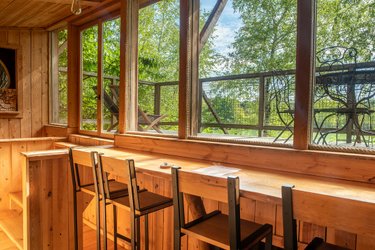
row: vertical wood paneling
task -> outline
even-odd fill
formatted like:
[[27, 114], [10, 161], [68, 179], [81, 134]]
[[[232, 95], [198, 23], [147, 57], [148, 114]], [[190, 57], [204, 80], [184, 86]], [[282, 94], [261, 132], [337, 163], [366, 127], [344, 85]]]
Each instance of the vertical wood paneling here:
[[23, 107], [21, 125], [21, 137], [32, 137], [31, 126], [31, 122], [32, 118], [31, 115], [32, 111], [31, 104], [31, 92], [30, 94], [31, 78], [31, 32], [29, 31], [21, 31], [20, 36], [20, 44], [22, 51], [22, 62], [21, 76], [18, 77], [19, 81], [20, 81], [18, 87], [22, 87], [24, 95], [23, 96]]
[[21, 54], [21, 58], [16, 67], [19, 71], [18, 77], [18, 86], [22, 92], [22, 100], [18, 100], [18, 104], [22, 106], [22, 118], [0, 117], [0, 138], [17, 138], [36, 137], [42, 135], [42, 129], [43, 125], [48, 123], [48, 67], [48, 32], [44, 31], [12, 30], [2, 30], [0, 33], [0, 44], [6, 44], [18, 47]]
[[42, 108], [41, 98], [42, 88], [42, 57], [41, 59], [42, 51], [42, 37], [41, 32], [37, 31], [33, 31], [31, 39], [32, 45], [31, 75], [32, 84], [31, 93], [31, 102], [33, 111], [32, 114], [32, 136], [41, 136], [42, 118], [41, 120]]
[[9, 196], [8, 196], [10, 192], [18, 192], [22, 190], [22, 164], [21, 159], [23, 159], [20, 153], [26, 151], [45, 150], [53, 148], [53, 140], [48, 141], [46, 140], [14, 141], [10, 140], [10, 141], [0, 143], [0, 206], [0, 210], [8, 208], [9, 202]]

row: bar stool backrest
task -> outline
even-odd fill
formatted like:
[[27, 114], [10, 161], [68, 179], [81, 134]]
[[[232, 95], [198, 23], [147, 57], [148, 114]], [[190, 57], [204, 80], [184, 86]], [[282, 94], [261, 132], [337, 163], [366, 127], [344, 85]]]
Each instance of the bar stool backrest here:
[[73, 150], [76, 148], [69, 148], [69, 153], [70, 171], [72, 176], [72, 180], [73, 186], [74, 186], [76, 191], [79, 191], [84, 184], [81, 183], [81, 180], [79, 172], [79, 167], [80, 165], [84, 166], [88, 166], [86, 165], [91, 162], [91, 160], [90, 155], [84, 152], [77, 150]]
[[284, 185], [282, 189], [283, 215], [285, 240], [284, 238], [285, 249], [297, 250], [297, 241], [296, 220], [300, 220], [306, 222], [338, 229], [343, 229], [346, 231], [366, 236], [373, 236], [375, 233], [375, 204], [364, 201], [350, 199], [305, 191], [297, 189], [292, 185]]
[[204, 175], [197, 173], [188, 172], [181, 170], [177, 167], [172, 167], [172, 178], [174, 211], [174, 215], [180, 219], [175, 218], [175, 230], [185, 226], [184, 208], [183, 199], [183, 194], [193, 195], [229, 204], [228, 205], [229, 225], [228, 224], [230, 234], [229, 236], [231, 249], [237, 249], [240, 242], [240, 208], [239, 177], [219, 177]]
[[109, 194], [109, 188], [108, 184], [107, 173], [109, 172], [117, 176], [121, 176], [126, 178], [128, 187], [129, 196], [129, 200], [131, 211], [140, 210], [140, 203], [138, 193], [136, 173], [134, 160], [130, 159], [120, 161], [123, 168], [119, 167], [119, 159], [114, 158], [103, 155], [99, 155], [99, 165], [98, 163], [100, 175], [104, 177], [101, 182], [103, 186], [104, 191], [108, 198]]

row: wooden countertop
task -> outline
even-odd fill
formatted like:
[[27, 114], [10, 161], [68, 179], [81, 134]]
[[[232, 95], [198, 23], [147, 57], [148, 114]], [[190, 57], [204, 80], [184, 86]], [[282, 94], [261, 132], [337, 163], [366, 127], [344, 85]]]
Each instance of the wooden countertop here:
[[178, 166], [187, 171], [197, 171], [202, 174], [227, 176], [228, 175], [236, 175], [240, 177], [240, 182], [241, 196], [259, 200], [272, 201], [281, 205], [281, 186], [284, 184], [293, 184], [299, 189], [337, 197], [345, 199], [351, 199], [371, 203], [375, 203], [375, 186], [372, 184], [368, 184], [350, 181], [344, 181], [327, 178], [321, 178], [299, 174], [295, 174], [278, 171], [273, 171], [245, 166], [231, 165], [199, 160], [156, 153], [145, 152], [113, 147], [114, 148], [82, 147], [74, 149], [82, 153], [87, 153], [93, 151], [97, 151], [104, 154], [105, 157], [110, 157], [119, 160], [118, 165], [116, 164], [115, 174], [121, 176], [121, 165], [123, 160], [128, 159], [134, 159], [137, 171], [154, 175], [164, 176], [166, 178], [170, 178], [170, 169], [161, 169], [160, 165], [166, 162], [169, 164]]

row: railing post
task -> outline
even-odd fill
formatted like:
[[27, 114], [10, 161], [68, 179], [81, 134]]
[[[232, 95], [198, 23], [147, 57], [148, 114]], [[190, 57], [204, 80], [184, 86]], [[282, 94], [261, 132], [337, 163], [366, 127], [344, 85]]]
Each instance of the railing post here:
[[265, 110], [265, 78], [264, 76], [260, 76], [259, 81], [259, 104], [258, 119], [259, 117], [258, 124], [258, 135], [259, 137], [263, 137], [264, 118]]
[[154, 88], [154, 114], [159, 115], [160, 115], [161, 96], [161, 85], [159, 83], [155, 83]]
[[197, 107], [197, 133], [200, 133], [202, 128], [201, 126], [202, 124], [202, 109], [203, 87], [203, 83], [199, 78], [198, 83], [198, 90]]

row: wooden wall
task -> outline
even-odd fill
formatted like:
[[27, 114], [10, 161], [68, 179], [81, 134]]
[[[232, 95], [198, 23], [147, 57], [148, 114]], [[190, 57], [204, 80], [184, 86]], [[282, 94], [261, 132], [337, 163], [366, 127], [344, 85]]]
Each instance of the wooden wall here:
[[8, 115], [0, 114], [0, 138], [18, 138], [37, 137], [43, 135], [43, 125], [48, 124], [48, 101], [49, 97], [48, 90], [49, 75], [48, 54], [48, 31], [16, 29], [12, 30], [4, 30], [0, 29], [0, 46], [14, 46], [19, 48], [22, 54], [20, 62], [15, 67], [19, 69], [18, 80], [19, 91], [22, 91], [22, 112], [19, 119], [12, 115]]
[[[72, 214], [73, 214], [72, 192], [68, 164], [68, 155], [48, 158], [48, 156], [41, 159], [37, 157], [24, 157], [25, 166], [23, 169], [23, 208], [24, 218], [23, 223], [24, 227], [23, 232], [23, 239], [24, 249], [74, 249]], [[28, 190], [31, 192], [27, 195], [25, 191]]]
[[0, 210], [9, 208], [9, 199], [8, 195], [12, 192], [18, 192], [22, 190], [22, 175], [21, 152], [31, 151], [52, 149], [53, 144], [56, 139], [52, 138], [43, 138], [39, 139], [35, 139], [31, 140], [26, 139], [14, 140], [0, 140], [0, 205]]

